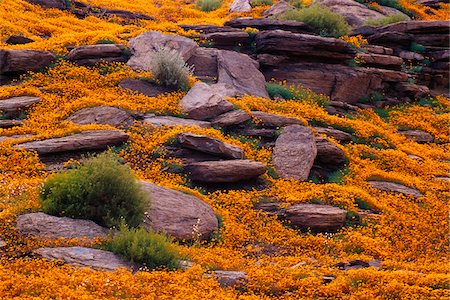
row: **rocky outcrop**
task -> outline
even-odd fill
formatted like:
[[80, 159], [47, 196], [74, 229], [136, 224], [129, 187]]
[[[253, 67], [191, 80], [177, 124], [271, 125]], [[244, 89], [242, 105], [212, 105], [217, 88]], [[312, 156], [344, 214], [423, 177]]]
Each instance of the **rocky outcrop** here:
[[306, 127], [298, 125], [293, 125], [286, 127], [276, 141], [273, 151], [272, 159], [275, 170], [279, 177], [289, 179], [294, 179], [303, 181], [307, 179], [312, 166], [316, 157], [317, 151], [314, 135], [312, 131]]
[[393, 192], [411, 196], [415, 198], [419, 198], [420, 197], [424, 195], [417, 190], [413, 188], [407, 187], [401, 184], [392, 182], [382, 181], [368, 181], [371, 186], [377, 189], [388, 192]]
[[89, 45], [77, 47], [71, 50], [68, 55], [67, 59], [79, 65], [83, 65], [92, 66], [98, 63], [103, 62], [126, 62], [128, 58], [126, 54], [124, 45], [116, 44], [99, 44], [95, 45]]
[[134, 119], [132, 118], [130, 114], [123, 110], [118, 108], [106, 106], [99, 106], [93, 107], [84, 108], [76, 112], [66, 119], [76, 124], [84, 125], [87, 124], [102, 124], [109, 125], [117, 127], [125, 127], [130, 126], [134, 123]]
[[159, 232], [164, 232], [179, 240], [190, 240], [198, 238], [203, 240], [209, 238], [212, 233], [218, 229], [218, 221], [215, 213], [211, 206], [194, 196], [147, 182], [141, 181], [144, 190], [149, 196], [151, 203], [145, 215], [143, 226]]
[[267, 168], [263, 163], [250, 160], [227, 160], [225, 161], [208, 161], [189, 164], [185, 168], [185, 170], [189, 175], [192, 180], [208, 183], [218, 183], [237, 182], [243, 180], [247, 180], [255, 178], [265, 173]]
[[168, 87], [150, 82], [143, 79], [138, 79], [126, 78], [119, 83], [119, 86], [124, 89], [132, 92], [136, 92], [144, 95], [150, 97], [156, 97], [168, 93], [175, 91], [174, 88]]
[[234, 0], [230, 6], [230, 13], [235, 13], [248, 12], [252, 10], [252, 8], [249, 0]]
[[43, 239], [76, 238], [85, 238], [89, 239], [100, 238], [107, 238], [109, 231], [107, 228], [102, 227], [89, 220], [73, 219], [65, 217], [58, 217], [39, 212], [37, 213], [31, 213], [18, 216], [16, 220], [17, 225], [16, 226], [17, 230], [22, 234]]
[[40, 248], [33, 251], [33, 254], [50, 260], [58, 260], [73, 266], [82, 268], [85, 267], [92, 268], [98, 270], [112, 272], [119, 268], [124, 268], [131, 269], [133, 265], [111, 252], [107, 251], [83, 247], [57, 247], [55, 248]]
[[153, 114], [149, 114], [144, 116], [143, 122], [146, 123], [150, 124], [157, 127], [166, 126], [185, 126], [190, 127], [195, 126], [203, 128], [206, 128], [211, 127], [211, 123], [206, 121], [202, 121], [191, 119], [182, 118], [170, 116], [157, 116]]
[[22, 96], [18, 97], [15, 97], [7, 99], [0, 100], [0, 111], [9, 115], [16, 115], [23, 111], [27, 109], [31, 106], [42, 101], [42, 99], [38, 97], [28, 96]]
[[36, 71], [46, 67], [53, 63], [56, 59], [55, 55], [48, 51], [38, 50], [0, 50], [0, 74], [22, 72], [32, 71]]
[[178, 142], [184, 147], [198, 151], [230, 159], [244, 159], [244, 153], [242, 149], [236, 146], [229, 144], [217, 139], [202, 135], [195, 134], [187, 132], [177, 134], [177, 138]]
[[31, 151], [36, 151], [38, 154], [43, 155], [55, 153], [75, 151], [100, 150], [104, 150], [111, 146], [117, 146], [127, 141], [128, 137], [126, 133], [116, 130], [95, 130], [91, 131], [86, 131], [63, 137], [49, 139], [37, 141], [28, 142], [16, 145], [15, 147]]
[[[280, 30], [287, 31], [295, 33], [312, 33], [311, 27], [306, 24], [302, 22], [295, 21], [289, 20], [280, 20], [268, 18], [238, 18], [230, 20], [223, 24], [232, 28], [246, 29], [244, 28], [254, 28], [260, 31], [265, 31]], [[284, 1], [281, 1], [276, 4], [282, 3]]]
[[134, 69], [152, 70], [150, 65], [149, 65], [158, 49], [162, 48], [173, 49], [177, 51], [183, 58], [186, 62], [193, 54], [198, 46], [195, 42], [188, 38], [180, 36], [160, 33], [155, 31], [151, 31], [142, 34], [134, 38], [129, 41], [129, 47], [132, 55], [127, 64]]

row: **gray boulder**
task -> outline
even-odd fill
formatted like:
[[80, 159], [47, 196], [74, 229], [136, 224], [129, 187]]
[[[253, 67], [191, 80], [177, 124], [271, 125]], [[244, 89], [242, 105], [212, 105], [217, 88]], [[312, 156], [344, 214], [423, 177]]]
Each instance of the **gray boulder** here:
[[242, 149], [236, 146], [229, 144], [217, 139], [202, 135], [195, 134], [187, 132], [177, 134], [177, 138], [178, 142], [184, 147], [202, 152], [219, 156], [226, 158], [233, 159], [243, 159], [244, 153]]

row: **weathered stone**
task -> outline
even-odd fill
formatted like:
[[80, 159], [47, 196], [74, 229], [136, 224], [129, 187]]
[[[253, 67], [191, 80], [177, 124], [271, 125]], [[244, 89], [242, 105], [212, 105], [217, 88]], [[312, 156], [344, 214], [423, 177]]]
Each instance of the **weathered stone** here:
[[187, 62], [189, 66], [194, 66], [194, 75], [203, 79], [216, 81], [218, 76], [217, 69], [217, 55], [220, 50], [213, 48], [208, 48], [198, 47], [191, 57]]
[[132, 55], [127, 64], [134, 69], [152, 70], [150, 64], [153, 59], [156, 52], [159, 48], [175, 49], [183, 58], [186, 62], [193, 54], [198, 46], [195, 42], [188, 38], [176, 35], [162, 34], [155, 31], [150, 31], [142, 34], [130, 40], [129, 47]]
[[247, 284], [248, 280], [247, 276], [245, 272], [238, 271], [234, 271], [216, 270], [213, 274], [214, 278], [219, 282], [220, 286], [224, 288], [231, 287], [236, 289], [237, 288], [243, 288]]
[[424, 97], [429, 96], [430, 92], [429, 88], [427, 86], [414, 84], [406, 82], [400, 82], [395, 85], [395, 86], [397, 93], [401, 96], [409, 97], [409, 98], [418, 100]]
[[132, 118], [130, 114], [123, 110], [118, 108], [107, 106], [99, 106], [93, 107], [84, 108], [76, 112], [70, 116], [67, 120], [77, 124], [83, 125], [88, 124], [104, 124], [118, 127], [119, 126], [130, 126], [134, 123], [134, 119]]
[[434, 141], [434, 137], [430, 134], [424, 131], [420, 130], [406, 130], [402, 131], [399, 131], [399, 133], [410, 139], [411, 139], [419, 143], [430, 143]]
[[[243, 29], [248, 28], [254, 28], [260, 31], [264, 31], [283, 30], [295, 33], [311, 33], [312, 31], [311, 27], [304, 23], [290, 20], [280, 20], [268, 18], [237, 18], [226, 22], [223, 24], [230, 27]], [[277, 2], [279, 3], [283, 1]]]
[[243, 123], [251, 119], [250, 115], [245, 111], [243, 110], [235, 110], [233, 111], [227, 112], [216, 117], [211, 120], [212, 125], [214, 126], [223, 127], [223, 128]]
[[200, 37], [206, 40], [211, 41], [216, 48], [223, 49], [233, 50], [237, 47], [244, 47], [248, 46], [249, 42], [249, 34], [244, 31], [231, 31], [227, 32], [218, 32], [203, 34]]
[[67, 9], [67, 2], [64, 0], [27, 0], [27, 2], [39, 5], [45, 8], [51, 8], [62, 9]]
[[230, 6], [230, 11], [231, 13], [248, 12], [252, 10], [252, 8], [249, 0], [234, 0], [232, 4]]
[[287, 11], [290, 10], [295, 9], [295, 7], [289, 3], [290, 2], [284, 0], [280, 0], [262, 13], [262, 16], [267, 17], [275, 17], [282, 14]]
[[124, 268], [131, 269], [132, 267], [130, 263], [124, 260], [114, 253], [107, 251], [84, 247], [58, 247], [54, 248], [40, 248], [33, 251], [33, 254], [37, 255], [50, 260], [59, 260], [76, 267], [87, 267], [99, 270], [112, 272], [119, 268]]
[[233, 104], [225, 100], [222, 94], [217, 90], [215, 86], [210, 86], [201, 82], [197, 82], [181, 100], [180, 104], [182, 108], [182, 112], [186, 114], [190, 118], [198, 120], [204, 120], [212, 118], [229, 111], [233, 109]]
[[31, 39], [24, 36], [18, 35], [11, 35], [13, 36], [9, 36], [5, 41], [6, 44], [14, 45], [25, 44], [31, 43], [35, 41]]
[[382, 181], [368, 181], [371, 186], [375, 188], [383, 191], [390, 192], [400, 193], [405, 195], [409, 195], [415, 198], [419, 198], [420, 197], [424, 195], [417, 190], [413, 188], [407, 187], [401, 184], [392, 182]]
[[420, 61], [425, 59], [424, 56], [418, 53], [409, 51], [401, 51], [398, 56], [405, 60], [413, 60]]
[[403, 59], [399, 57], [396, 56], [386, 55], [367, 53], [360, 53], [359, 52], [358, 57], [362, 59], [364, 65], [369, 66], [385, 68], [389, 69], [389, 68], [393, 69], [400, 70], [403, 63]]
[[268, 94], [265, 87], [265, 79], [263, 74], [258, 69], [258, 63], [246, 55], [232, 51], [227, 51], [223, 50], [223, 51], [218, 52], [217, 58], [218, 66], [218, 83], [228, 84], [234, 87], [239, 93], [269, 98]]
[[217, 139], [202, 135], [185, 132], [177, 134], [177, 138], [178, 142], [184, 147], [202, 152], [219, 156], [226, 158], [235, 159], [244, 159], [244, 154], [243, 150], [239, 147], [229, 144]]
[[211, 123], [206, 121], [202, 121], [191, 119], [180, 118], [171, 116], [164, 116], [146, 115], [143, 120], [144, 123], [148, 123], [157, 127], [166, 126], [187, 126], [191, 127], [196, 126], [203, 128], [207, 128], [211, 127]]
[[23, 138], [26, 138], [32, 136], [32, 134], [21, 134], [23, 135], [18, 135], [4, 136], [0, 136], [0, 143], [4, 141], [11, 140], [15, 140]]
[[373, 267], [377, 269], [381, 269], [382, 265], [380, 261], [378, 260], [371, 260], [367, 262], [362, 260], [352, 260], [348, 262], [340, 262], [335, 265], [337, 267], [343, 270], [358, 269], [364, 268]]
[[185, 170], [189, 175], [192, 180], [210, 183], [219, 183], [234, 182], [251, 179], [260, 176], [266, 172], [267, 168], [263, 163], [250, 160], [228, 160], [224, 161], [209, 161], [194, 163], [185, 167]]
[[77, 47], [71, 50], [68, 55], [67, 59], [76, 63], [79, 65], [95, 65], [95, 64], [103, 61], [112, 62], [126, 62], [126, 55], [124, 49], [125, 49], [124, 45], [116, 44], [97, 44], [95, 45], [88, 45]]
[[16, 220], [17, 224], [16, 228], [23, 234], [35, 237], [48, 239], [71, 238], [86, 238], [90, 239], [99, 238], [107, 238], [109, 231], [107, 228], [102, 227], [89, 220], [75, 219], [64, 217], [59, 217], [48, 215], [39, 211], [38, 213], [31, 213], [18, 216]]
[[28, 142], [16, 145], [15, 147], [31, 151], [36, 151], [38, 154], [43, 155], [54, 153], [73, 151], [102, 150], [106, 149], [110, 146], [117, 146], [127, 141], [128, 135], [123, 132], [115, 130], [93, 130], [91, 131], [86, 131], [68, 136], [37, 141]]
[[363, 45], [362, 48], [370, 53], [386, 55], [393, 55], [394, 53], [393, 49], [375, 45], [367, 44], [365, 45]]
[[6, 73], [19, 72], [35, 71], [48, 66], [57, 59], [56, 58], [55, 55], [48, 51], [38, 50], [0, 50], [0, 74]]
[[315, 163], [329, 167], [330, 166], [338, 166], [342, 165], [346, 161], [346, 157], [344, 151], [329, 141], [325, 138], [319, 137], [314, 138], [316, 142], [317, 154], [315, 159]]
[[282, 178], [290, 179], [305, 180], [309, 177], [308, 176], [317, 154], [317, 150], [314, 135], [312, 131], [306, 127], [298, 125], [290, 125], [284, 129], [276, 141], [272, 157], [273, 164], [277, 174]]
[[138, 79], [126, 78], [119, 83], [119, 86], [124, 89], [139, 93], [149, 97], [156, 97], [168, 93], [175, 91], [173, 88], [167, 87], [149, 82], [145, 80]]
[[384, 15], [374, 10], [369, 9], [369, 8], [362, 4], [352, 0], [320, 0], [320, 3], [330, 9], [334, 12], [342, 15], [349, 24], [358, 26], [363, 24], [366, 21], [370, 19], [378, 19], [384, 17]]
[[352, 135], [346, 132], [332, 128], [333, 127], [313, 127], [318, 133], [323, 134], [324, 134], [337, 140], [341, 142], [350, 142], [352, 139]]
[[272, 127], [280, 127], [288, 125], [297, 124], [302, 124], [302, 123], [299, 119], [292, 117], [288, 117], [280, 115], [262, 112], [260, 111], [253, 111], [252, 110], [251, 115], [257, 125]]
[[12, 120], [6, 119], [4, 120], [0, 120], [0, 128], [9, 128], [13, 127], [20, 126], [22, 125], [24, 121], [22, 120]]
[[15, 97], [7, 99], [1, 100], [0, 101], [0, 111], [4, 112], [5, 113], [12, 113], [14, 114], [27, 109], [28, 108], [32, 105], [42, 101], [42, 99], [38, 97], [26, 96], [22, 96], [20, 97]]
[[194, 196], [147, 182], [141, 181], [144, 191], [148, 193], [151, 203], [145, 215], [143, 226], [148, 229], [152, 229], [158, 232], [164, 232], [179, 240], [190, 240], [199, 238], [203, 240], [209, 238], [212, 233], [218, 229], [218, 221], [215, 213], [211, 206]]

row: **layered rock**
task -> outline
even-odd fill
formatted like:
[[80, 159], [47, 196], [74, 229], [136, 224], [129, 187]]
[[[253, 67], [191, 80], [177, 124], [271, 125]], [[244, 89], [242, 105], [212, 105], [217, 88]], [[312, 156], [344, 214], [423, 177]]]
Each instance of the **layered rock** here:
[[206, 136], [185, 132], [177, 134], [177, 139], [180, 144], [184, 147], [202, 152], [219, 156], [230, 159], [244, 159], [244, 153], [242, 149], [236, 146], [226, 143], [225, 143], [220, 140]]
[[210, 122], [191, 119], [181, 118], [170, 116], [157, 116], [153, 114], [149, 114], [144, 116], [143, 122], [146, 123], [150, 124], [157, 127], [166, 126], [186, 126], [190, 127], [195, 126], [203, 128], [207, 128], [212, 126]]
[[117, 127], [122, 126], [130, 126], [134, 123], [134, 119], [132, 118], [130, 114], [123, 110], [118, 108], [106, 106], [99, 106], [93, 107], [84, 108], [76, 112], [66, 119], [77, 124], [83, 125], [88, 124], [102, 124], [109, 125]]
[[267, 113], [260, 111], [253, 111], [252, 110], [251, 115], [255, 123], [258, 125], [270, 127], [280, 127], [288, 125], [298, 124], [302, 124], [302, 123], [299, 119], [292, 117], [288, 117], [276, 114]]
[[369, 184], [373, 187], [380, 190], [388, 192], [393, 192], [411, 196], [415, 198], [419, 198], [420, 197], [424, 195], [417, 190], [413, 188], [407, 187], [401, 184], [392, 182], [384, 181], [369, 181]]
[[[231, 20], [224, 23], [224, 25], [233, 28], [245, 29], [246, 28], [254, 28], [259, 31], [263, 31], [280, 30], [289, 31], [295, 33], [311, 33], [312, 31], [311, 27], [306, 24], [302, 22], [295, 21], [289, 20], [280, 20], [268, 18], [237, 18]], [[277, 4], [285, 2], [283, 1], [279, 1]]]
[[15, 115], [27, 109], [34, 104], [36, 104], [43, 100], [42, 99], [38, 97], [28, 96], [21, 96], [19, 97], [15, 97], [7, 99], [0, 100], [0, 111], [4, 113], [11, 114]]
[[0, 50], [0, 74], [20, 72], [35, 71], [39, 70], [48, 66], [56, 60], [56, 56], [49, 51], [37, 50]]
[[249, 114], [246, 111], [242, 110], [235, 110], [233, 111], [227, 112], [216, 117], [211, 120], [212, 125], [224, 128], [231, 126], [238, 125], [250, 120], [251, 118]]
[[255, 178], [263, 174], [267, 171], [267, 167], [263, 163], [250, 160], [228, 160], [224, 161], [207, 161], [189, 164], [185, 168], [185, 170], [189, 175], [192, 180], [208, 183], [218, 183], [237, 182], [243, 180], [247, 180]]
[[124, 89], [132, 92], [136, 92], [144, 95], [150, 97], [156, 97], [168, 93], [175, 91], [173, 88], [155, 84], [142, 79], [138, 79], [126, 78], [119, 83], [119, 86]]
[[126, 54], [124, 45], [116, 44], [99, 44], [95, 45], [89, 45], [77, 47], [70, 51], [67, 57], [68, 60], [74, 62], [79, 65], [84, 65], [91, 66], [101, 62], [126, 62], [128, 58]]

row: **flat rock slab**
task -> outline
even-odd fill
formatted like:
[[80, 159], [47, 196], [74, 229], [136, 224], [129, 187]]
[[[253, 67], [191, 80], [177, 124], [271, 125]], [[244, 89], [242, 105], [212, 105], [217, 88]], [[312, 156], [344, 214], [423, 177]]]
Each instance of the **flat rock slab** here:
[[211, 122], [213, 126], [216, 126], [225, 128], [227, 127], [241, 124], [251, 119], [250, 115], [245, 111], [243, 110], [235, 110], [233, 111], [227, 112], [212, 119]]
[[36, 151], [38, 154], [43, 155], [62, 152], [74, 151], [103, 150], [111, 146], [116, 146], [128, 141], [128, 136], [126, 133], [116, 130], [94, 130], [92, 131], [86, 131], [68, 136], [24, 143], [16, 145], [15, 147], [31, 151]]
[[6, 119], [4, 120], [0, 120], [0, 128], [9, 128], [23, 125], [24, 121], [25, 120], [10, 120]]
[[277, 139], [273, 151], [272, 159], [276, 172], [281, 178], [301, 180], [302, 181], [306, 180], [312, 167], [317, 154], [317, 149], [313, 132], [309, 128], [298, 125], [290, 125], [283, 130], [281, 134]]
[[146, 123], [150, 124], [157, 127], [166, 126], [179, 126], [194, 127], [207, 128], [211, 127], [211, 123], [207, 121], [203, 121], [191, 119], [182, 118], [170, 116], [158, 116], [151, 114], [152, 115], [148, 115], [144, 116], [143, 122]]
[[172, 236], [178, 240], [192, 240], [195, 236], [194, 229], [196, 226], [201, 239], [208, 239], [212, 233], [218, 229], [218, 221], [215, 213], [211, 206], [194, 196], [178, 191], [153, 184], [149, 182], [141, 181], [144, 191], [148, 193], [151, 203], [148, 210], [145, 215], [144, 223], [144, 227], [148, 229], [152, 229], [159, 232], [164, 232]]
[[66, 238], [87, 238], [91, 239], [98, 238], [104, 238], [108, 236], [109, 230], [96, 224], [91, 220], [73, 219], [65, 217], [59, 217], [53, 216], [40, 212], [36, 213], [31, 213], [18, 216], [16, 220], [17, 224], [17, 229], [23, 234], [41, 238], [51, 239]]
[[113, 107], [107, 106], [99, 106], [93, 107], [84, 108], [76, 112], [66, 119], [76, 124], [84, 125], [87, 124], [102, 124], [109, 125], [117, 127], [121, 126], [125, 127], [130, 126], [134, 123], [133, 117], [127, 112], [121, 109]]
[[173, 88], [163, 86], [152, 83], [145, 80], [139, 79], [126, 78], [119, 83], [119, 86], [124, 89], [142, 94], [149, 97], [156, 97], [165, 94], [170, 93], [176, 90]]
[[315, 159], [315, 163], [326, 166], [339, 166], [343, 164], [346, 160], [346, 156], [343, 150], [325, 138], [319, 137], [315, 137], [316, 142], [317, 154]]
[[188, 38], [180, 36], [160, 33], [155, 31], [146, 32], [134, 38], [129, 41], [129, 46], [132, 56], [127, 63], [131, 67], [134, 69], [141, 69], [151, 71], [151, 63], [157, 50], [160, 48], [175, 49], [183, 58], [186, 62], [190, 58], [198, 47], [198, 45], [192, 40]]
[[0, 74], [7, 73], [21, 72], [34, 71], [44, 68], [48, 66], [56, 60], [56, 56], [49, 51], [37, 50], [0, 50]]
[[4, 141], [11, 140], [13, 140], [23, 138], [30, 137], [33, 135], [31, 134], [24, 134], [22, 135], [3, 136], [0, 136], [0, 143]]
[[32, 105], [42, 101], [42, 99], [38, 97], [26, 96], [20, 96], [2, 100], [0, 100], [0, 111], [7, 113], [17, 113], [24, 110], [28, 108]]
[[419, 143], [429, 143], [434, 141], [434, 137], [430, 134], [424, 131], [420, 130], [407, 130], [403, 131], [399, 131], [399, 133], [410, 139], [411, 139]]
[[218, 183], [235, 182], [252, 179], [265, 173], [267, 169], [266, 165], [260, 162], [249, 160], [229, 160], [225, 161], [209, 161], [193, 163], [185, 167], [185, 171], [187, 172], [192, 180], [209, 183]]
[[98, 44], [94, 45], [86, 45], [74, 48], [68, 53], [67, 59], [71, 61], [75, 61], [94, 58], [117, 57], [124, 55], [125, 46], [120, 44]]
[[413, 188], [407, 187], [401, 184], [392, 182], [382, 181], [368, 181], [371, 186], [377, 189], [388, 192], [393, 192], [411, 196], [415, 198], [418, 198], [423, 196], [423, 194], [417, 190]]
[[184, 147], [202, 152], [219, 156], [226, 158], [233, 159], [244, 159], [244, 152], [241, 148], [224, 142], [218, 139], [212, 138], [207, 136], [184, 132], [177, 135], [178, 142]]
[[337, 141], [344, 142], [350, 142], [352, 139], [352, 135], [346, 132], [332, 128], [333, 127], [313, 127], [318, 133], [323, 134], [324, 134], [337, 140]]
[[288, 117], [280, 115], [262, 112], [263, 111], [253, 111], [252, 110], [251, 115], [257, 125], [265, 126], [270, 127], [280, 127], [290, 125], [297, 124], [301, 125], [302, 124], [300, 120], [296, 118], [292, 117]]
[[[252, 18], [244, 17], [240, 18], [233, 19], [224, 23], [225, 26], [231, 26], [229, 27], [244, 29], [249, 27], [259, 29], [257, 30], [261, 31], [284, 30], [296, 33], [300, 33], [313, 32], [310, 26], [303, 22], [299, 22], [290, 20], [279, 20], [272, 18]], [[291, 5], [284, 1], [280, 1], [272, 7], [272, 8], [279, 4], [287, 3], [287, 5]], [[275, 11], [273, 10], [272, 12], [268, 12], [269, 14]]]
[[51, 260], [59, 260], [76, 267], [86, 267], [98, 270], [112, 272], [119, 268], [124, 268], [131, 269], [132, 265], [115, 254], [111, 252], [107, 251], [83, 247], [58, 247], [54, 248], [40, 248], [33, 251], [33, 254]]
[[245, 272], [239, 271], [237, 271], [215, 270], [213, 274], [214, 278], [218, 281], [221, 287], [225, 288], [229, 287], [236, 288], [244, 288], [248, 281], [248, 278]]
[[181, 100], [179, 104], [182, 108], [182, 112], [186, 114], [190, 118], [198, 120], [206, 120], [212, 118], [229, 111], [233, 110], [233, 104], [225, 100], [224, 96], [221, 92], [221, 85], [214, 85], [210, 86], [202, 82], [197, 82]]

